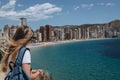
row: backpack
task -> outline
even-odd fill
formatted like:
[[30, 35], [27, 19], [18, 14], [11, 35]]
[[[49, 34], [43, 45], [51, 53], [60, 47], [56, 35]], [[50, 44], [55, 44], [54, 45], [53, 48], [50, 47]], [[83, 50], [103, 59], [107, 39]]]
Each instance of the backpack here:
[[[30, 78], [22, 68], [22, 62], [24, 54], [26, 50], [30, 50], [28, 48], [22, 47], [19, 51], [18, 55], [14, 64], [11, 60], [9, 63], [9, 66], [10, 70], [8, 74], [7, 75], [4, 80], [32, 80]], [[13, 68], [12, 66], [13, 64]]]

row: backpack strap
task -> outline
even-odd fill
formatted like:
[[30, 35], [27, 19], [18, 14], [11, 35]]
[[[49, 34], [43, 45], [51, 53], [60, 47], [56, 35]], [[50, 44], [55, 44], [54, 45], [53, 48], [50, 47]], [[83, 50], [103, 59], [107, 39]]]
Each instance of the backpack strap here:
[[25, 47], [21, 47], [18, 53], [18, 55], [15, 62], [15, 65], [19, 65], [22, 66], [22, 61], [26, 50], [30, 50], [29, 49]]

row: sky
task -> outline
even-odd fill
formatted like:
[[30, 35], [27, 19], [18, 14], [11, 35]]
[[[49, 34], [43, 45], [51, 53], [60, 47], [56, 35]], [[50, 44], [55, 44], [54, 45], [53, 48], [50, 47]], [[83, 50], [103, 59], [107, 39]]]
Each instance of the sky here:
[[120, 0], [0, 0], [0, 28], [1, 30], [4, 26], [4, 25], [8, 24], [9, 26], [14, 25], [20, 25], [20, 18], [22, 17], [27, 18], [27, 22], [28, 26], [29, 26], [34, 30], [39, 29], [40, 26], [49, 25], [56, 26], [73, 25], [91, 24], [100, 23], [105, 23], [109, 22], [113, 20], [120, 19]]

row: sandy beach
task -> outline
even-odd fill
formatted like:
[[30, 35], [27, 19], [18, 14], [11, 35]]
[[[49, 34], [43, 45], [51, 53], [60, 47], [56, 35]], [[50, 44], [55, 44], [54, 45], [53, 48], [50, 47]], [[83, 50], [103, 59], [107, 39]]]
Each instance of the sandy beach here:
[[43, 47], [47, 46], [59, 44], [70, 43], [70, 42], [81, 41], [79, 40], [68, 40], [64, 41], [60, 41], [48, 42], [35, 43], [28, 44], [27, 47], [30, 48], [32, 48]]
[[74, 40], [67, 40], [61, 41], [47, 42], [35, 43], [31, 43], [26, 46], [29, 48], [36, 48], [48, 46], [52, 45], [61, 44], [69, 43], [74, 42], [82, 41], [86, 41], [99, 40], [110, 39], [112, 38], [97, 38], [95, 39], [88, 39]]

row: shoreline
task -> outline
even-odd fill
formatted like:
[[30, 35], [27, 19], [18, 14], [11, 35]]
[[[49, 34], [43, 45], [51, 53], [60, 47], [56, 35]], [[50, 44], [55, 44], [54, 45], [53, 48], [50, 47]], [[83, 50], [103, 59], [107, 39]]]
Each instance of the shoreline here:
[[[61, 41], [47, 42], [35, 43], [31, 43], [27, 45], [27, 47], [33, 49], [34, 48], [38, 48], [48, 46], [60, 44], [62, 44], [66, 43], [64, 44], [69, 43], [76, 42], [89, 41], [99, 40], [103, 40], [116, 39], [120, 39], [118, 38], [98, 38], [94, 39], [88, 39], [74, 40], [69, 40]], [[0, 66], [0, 76], [1, 76], [0, 80], [4, 80], [5, 72], [4, 74], [1, 70], [1, 63]]]
[[112, 39], [116, 39], [114, 38], [96, 38], [94, 39], [87, 39], [73, 40], [68, 40], [60, 41], [46, 42], [35, 43], [31, 43], [26, 46], [29, 48], [38, 48], [48, 46], [54, 45], [67, 43], [76, 42], [88, 41], [99, 40], [103, 40]]

